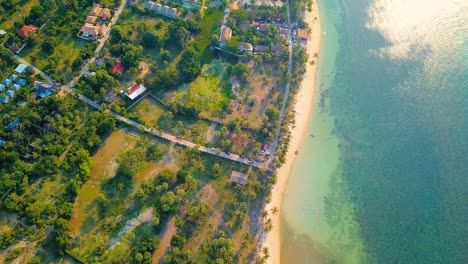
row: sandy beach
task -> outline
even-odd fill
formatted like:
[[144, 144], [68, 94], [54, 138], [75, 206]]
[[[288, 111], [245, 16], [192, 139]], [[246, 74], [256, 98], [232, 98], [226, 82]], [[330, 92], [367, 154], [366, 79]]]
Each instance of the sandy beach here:
[[316, 53], [319, 53], [321, 34], [321, 29], [319, 12], [316, 0], [314, 0], [312, 12], [307, 12], [305, 19], [312, 31], [307, 46], [307, 51], [309, 55], [309, 61], [316, 60], [314, 65], [307, 63], [307, 70], [300, 88], [296, 96], [295, 111], [295, 127], [293, 131], [289, 150], [287, 156], [286, 162], [277, 172], [278, 180], [272, 191], [272, 198], [271, 203], [267, 204], [265, 209], [271, 211], [275, 207], [279, 210], [275, 215], [270, 215], [273, 225], [273, 230], [266, 235], [263, 246], [269, 248], [270, 257], [267, 263], [276, 264], [281, 262], [281, 211], [283, 198], [288, 182], [289, 177], [296, 157], [295, 153], [301, 144], [307, 130], [308, 124], [314, 105], [314, 98], [316, 91], [317, 59], [312, 56]]

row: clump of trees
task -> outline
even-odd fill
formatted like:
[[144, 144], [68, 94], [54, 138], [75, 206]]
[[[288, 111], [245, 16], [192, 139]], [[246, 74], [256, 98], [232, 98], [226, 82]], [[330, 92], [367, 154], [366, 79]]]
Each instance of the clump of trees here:
[[187, 83], [193, 80], [194, 80], [196, 76], [200, 73], [202, 65], [201, 62], [201, 57], [198, 51], [196, 51], [194, 47], [189, 47], [182, 53], [182, 57], [178, 64], [181, 75]]

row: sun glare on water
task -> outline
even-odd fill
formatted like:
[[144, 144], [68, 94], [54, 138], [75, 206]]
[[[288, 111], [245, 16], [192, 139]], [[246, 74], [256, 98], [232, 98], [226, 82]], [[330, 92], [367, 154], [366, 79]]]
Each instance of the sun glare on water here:
[[[468, 35], [460, 32], [468, 33], [468, 29], [462, 20], [468, 19], [468, 1], [464, 0], [377, 0], [369, 7], [368, 12], [370, 20], [367, 24], [368, 28], [375, 30], [381, 33], [389, 43], [387, 47], [376, 51], [379, 55], [386, 56], [396, 59], [408, 59], [417, 58], [424, 51], [436, 49], [440, 47], [439, 43], [445, 46], [447, 44], [443, 42], [449, 39], [457, 45], [463, 42], [463, 37]], [[459, 30], [449, 32], [444, 30], [449, 24], [460, 25], [464, 27]]]

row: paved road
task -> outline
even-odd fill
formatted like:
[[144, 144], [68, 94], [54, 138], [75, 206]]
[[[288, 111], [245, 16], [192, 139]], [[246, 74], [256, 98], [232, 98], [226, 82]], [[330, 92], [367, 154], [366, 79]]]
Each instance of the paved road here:
[[[271, 170], [270, 166], [273, 161], [281, 133], [281, 124], [285, 114], [287, 101], [289, 97], [290, 87], [290, 83], [287, 83], [279, 117], [279, 125], [275, 132], [275, 136], [273, 142], [271, 143], [269, 152], [271, 153], [266, 161], [262, 163], [243, 158], [238, 154], [219, 152], [219, 150], [196, 145], [195, 143], [181, 139], [171, 134], [161, 132], [143, 125], [130, 119], [124, 117], [110, 110], [105, 110], [121, 121], [138, 129], [153, 135], [178, 144], [181, 145], [192, 148], [198, 146], [199, 151], [227, 159], [250, 166]], [[127, 0], [123, 0], [122, 4], [116, 12], [109, 26], [109, 29], [100, 41], [95, 53], [95, 56], [88, 61], [82, 68], [79, 76], [75, 77], [65, 88], [68, 92], [76, 84], [81, 76], [88, 73], [89, 64], [94, 62], [98, 56], [110, 35], [110, 29], [111, 25], [116, 23], [120, 14], [126, 6]], [[290, 14], [290, 4], [288, 0], [288, 22], [289, 26], [288, 30], [289, 50], [288, 73], [289, 75], [292, 71], [292, 30]], [[41, 74], [45, 78], [51, 82], [55, 81], [49, 76], [18, 56], [14, 55], [15, 59], [26, 65], [30, 66]], [[78, 98], [96, 109], [102, 109], [102, 106], [91, 100], [83, 95], [79, 94]]]
[[39, 72], [39, 73], [43, 78], [47, 79], [50, 83], [54, 83], [54, 79], [50, 76], [43, 72], [39, 69], [34, 66], [30, 63], [25, 60], [17, 55], [13, 55], [14, 59], [25, 65], [26, 65], [33, 69], [34, 71]]
[[77, 84], [79, 80], [83, 75], [87, 75], [89, 72], [89, 65], [94, 63], [96, 59], [99, 55], [103, 48], [106, 42], [110, 36], [111, 27], [117, 22], [120, 15], [124, 9], [127, 4], [127, 0], [123, 0], [121, 4], [114, 14], [114, 15], [111, 21], [108, 26], [108, 29], [105, 34], [102, 38], [98, 40], [99, 43], [95, 51], [95, 56], [89, 59], [82, 68], [79, 75], [73, 79], [70, 83], [65, 86], [65, 89], [68, 91]]
[[[290, 88], [290, 81], [286, 84], [284, 96], [282, 101], [282, 105], [278, 121], [278, 127], [276, 128], [275, 135], [274, 139], [270, 146], [269, 150], [271, 154], [265, 163], [270, 166], [274, 159], [281, 134], [281, 127], [285, 114], [286, 110], [287, 102], [289, 98]], [[288, 41], [289, 45], [288, 48], [289, 52], [288, 69], [288, 76], [292, 73], [293, 54], [292, 35], [291, 12], [290, 1], [287, 1], [288, 23]]]
[[[220, 154], [218, 150], [213, 148], [209, 148], [201, 146], [189, 141], [181, 139], [173, 135], [166, 133], [158, 131], [155, 129], [147, 127], [139, 123], [127, 118], [107, 109], [105, 111], [109, 113], [122, 122], [134, 127], [145, 132], [168, 141], [191, 148], [198, 147], [198, 150], [205, 153], [220, 157], [244, 164], [250, 166], [256, 167], [258, 168], [269, 169], [268, 164], [254, 161], [250, 161], [249, 159], [241, 157], [237, 154], [230, 153], [230, 154], [222, 152]], [[101, 110], [103, 109], [101, 105], [95, 102], [83, 95], [79, 94], [78, 98], [94, 108]]]

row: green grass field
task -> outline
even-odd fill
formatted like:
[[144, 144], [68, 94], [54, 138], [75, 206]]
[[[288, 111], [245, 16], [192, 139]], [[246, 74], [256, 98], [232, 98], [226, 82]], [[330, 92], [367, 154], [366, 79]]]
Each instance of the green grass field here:
[[[0, 24], [0, 29], [2, 29], [6, 31], [11, 29], [12, 28], [13, 28], [15, 22], [20, 22], [25, 18], [29, 16], [32, 7], [37, 6], [40, 4], [40, 0], [29, 0], [28, 2], [21, 6], [21, 8], [17, 11], [15, 12], [8, 18]], [[21, 2], [21, 0], [13, 0], [13, 2], [17, 3]]]
[[189, 84], [184, 86], [173, 94], [170, 100], [170, 103], [183, 102], [183, 105], [199, 107], [201, 111], [200, 116], [210, 119], [211, 118], [223, 118], [223, 109], [229, 100], [230, 90], [226, 90], [223, 84], [225, 66], [220, 60], [214, 60], [209, 65], [203, 65], [202, 74]]
[[218, 9], [208, 9], [203, 18], [202, 24], [201, 22], [202, 29], [201, 33], [197, 36], [195, 40], [195, 44], [201, 48], [202, 52], [202, 59], [203, 63], [210, 63], [213, 58], [211, 51], [207, 48], [209, 47], [211, 38], [213, 34], [219, 34], [219, 30], [221, 26], [221, 22], [223, 17], [223, 12]]
[[[77, 59], [80, 53], [80, 50], [84, 48], [89, 42], [77, 38], [73, 36], [62, 36], [58, 38], [62, 41], [55, 47], [53, 54], [48, 54], [44, 53], [39, 45], [32, 47], [27, 46], [19, 55], [36, 66], [38, 68], [47, 71], [51, 66], [49, 59], [54, 57], [57, 61], [55, 69], [55, 74], [51, 74], [54, 76], [63, 76], [66, 80], [71, 79], [71, 65], [73, 61]], [[40, 32], [37, 34], [41, 34]]]

